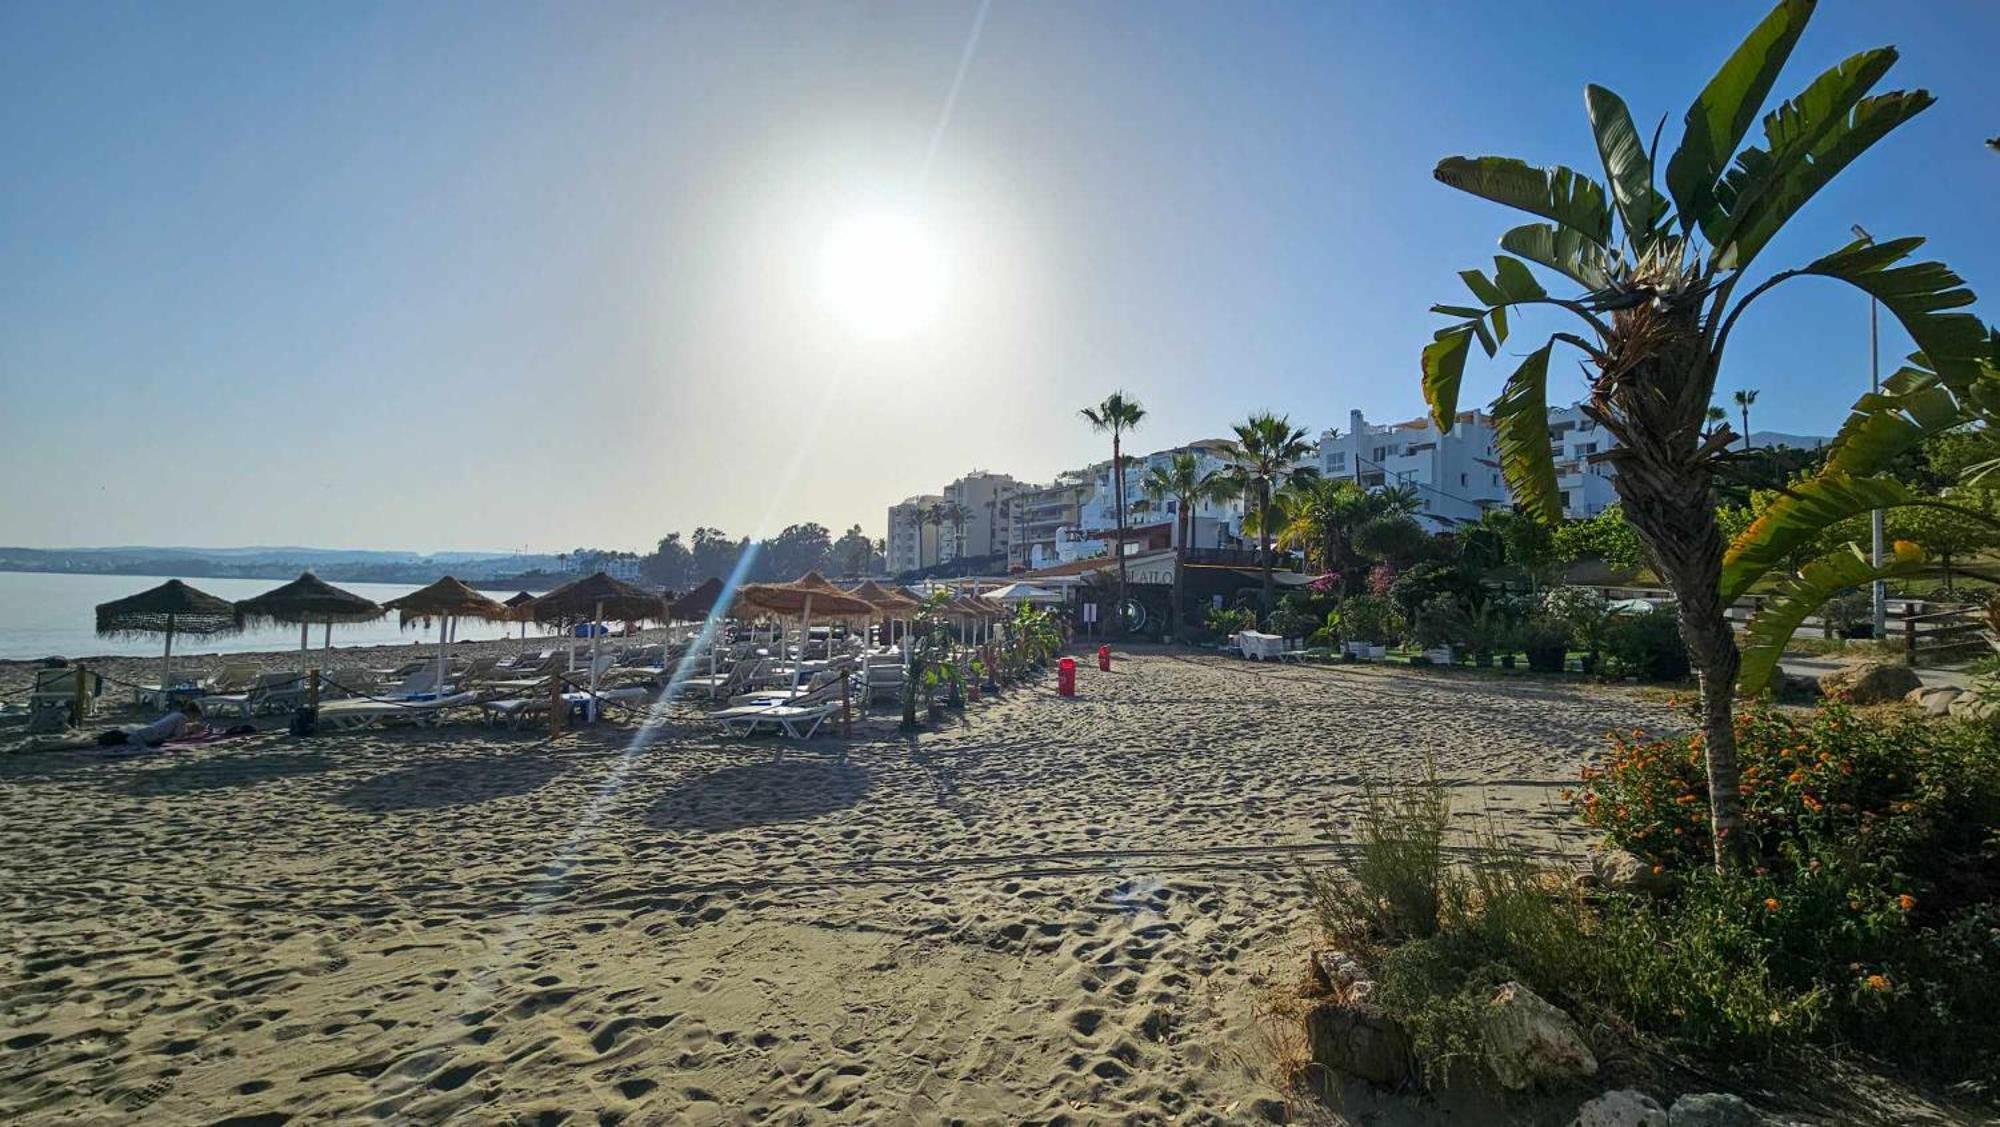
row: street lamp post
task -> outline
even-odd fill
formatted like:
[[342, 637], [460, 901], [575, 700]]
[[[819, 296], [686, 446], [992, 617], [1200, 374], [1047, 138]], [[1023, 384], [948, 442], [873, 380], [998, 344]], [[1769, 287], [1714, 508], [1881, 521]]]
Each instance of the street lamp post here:
[[[1886, 582], [1878, 577], [1871, 585], [1873, 629], [1873, 636], [1878, 641], [1884, 639], [1887, 633]], [[1871, 296], [1870, 309], [1870, 342], [1871, 390], [1880, 393], [1879, 365], [1879, 301]], [[1884, 563], [1885, 535], [1884, 510], [1877, 508], [1871, 512], [1871, 562], [1878, 571]], [[1866, 230], [1857, 224], [1850, 228], [1858, 238], [1871, 245], [1875, 241]]]

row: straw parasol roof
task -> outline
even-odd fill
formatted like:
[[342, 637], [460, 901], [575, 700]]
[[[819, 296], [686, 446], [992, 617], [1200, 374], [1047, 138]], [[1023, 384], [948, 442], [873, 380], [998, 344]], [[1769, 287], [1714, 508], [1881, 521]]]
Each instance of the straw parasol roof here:
[[682, 621], [693, 621], [706, 619], [713, 611], [723, 591], [723, 582], [718, 578], [711, 576], [693, 589], [673, 602], [669, 612], [672, 619]]
[[534, 600], [519, 612], [540, 623], [595, 621], [604, 619], [634, 622], [646, 619], [662, 619], [667, 612], [665, 601], [657, 594], [611, 577], [601, 571], [556, 589]]
[[168, 633], [215, 635], [239, 632], [243, 624], [235, 605], [174, 579], [139, 594], [97, 605], [95, 609], [96, 633], [102, 637], [131, 638]]
[[809, 611], [816, 616], [829, 617], [866, 616], [874, 614], [876, 609], [872, 604], [837, 587], [815, 570], [790, 583], [746, 584], [737, 591], [739, 605], [776, 615], [799, 615]]
[[870, 579], [851, 589], [849, 593], [871, 604], [880, 612], [892, 615], [907, 614], [921, 607], [921, 601], [897, 589], [884, 587]]
[[307, 570], [296, 580], [236, 604], [236, 610], [247, 622], [281, 624], [359, 623], [377, 620], [387, 613], [382, 606], [359, 595], [334, 587]]
[[414, 620], [441, 617], [469, 617], [492, 621], [507, 621], [513, 614], [508, 607], [476, 591], [453, 577], [447, 576], [430, 585], [384, 604], [385, 609], [399, 612], [401, 626], [406, 626]]
[[519, 608], [534, 601], [536, 596], [526, 591], [522, 591], [504, 600], [503, 605], [518, 612]]

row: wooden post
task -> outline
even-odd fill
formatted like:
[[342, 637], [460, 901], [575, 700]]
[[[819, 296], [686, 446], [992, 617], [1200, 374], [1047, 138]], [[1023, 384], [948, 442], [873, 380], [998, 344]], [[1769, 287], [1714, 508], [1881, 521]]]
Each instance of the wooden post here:
[[75, 666], [73, 709], [75, 726], [82, 727], [86, 716], [88, 673], [87, 668], [80, 663]]
[[1917, 624], [1913, 617], [1905, 615], [1903, 621], [1905, 640], [1906, 660], [1907, 664], [1914, 667], [1917, 663]]
[[559, 674], [555, 674], [551, 677], [550, 732], [552, 740], [561, 734], [565, 708], [564, 691], [564, 678]]
[[307, 679], [306, 704], [307, 709], [317, 709], [320, 703], [321, 683], [321, 672], [317, 667], [309, 670]]
[[851, 672], [843, 669], [842, 676], [842, 734], [843, 738], [851, 736], [851, 711], [850, 700]]

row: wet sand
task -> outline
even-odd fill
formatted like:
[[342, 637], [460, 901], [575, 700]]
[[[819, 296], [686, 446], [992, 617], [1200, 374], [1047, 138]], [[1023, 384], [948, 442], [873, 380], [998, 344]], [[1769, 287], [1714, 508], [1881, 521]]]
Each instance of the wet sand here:
[[1295, 979], [1311, 934], [1299, 874], [1338, 862], [1366, 781], [1415, 778], [1428, 757], [1454, 786], [1462, 813], [1552, 852], [1579, 845], [1557, 793], [1611, 727], [1675, 726], [1665, 707], [1623, 691], [1377, 668], [1262, 666], [1211, 655], [1140, 652], [1106, 675], [1086, 664], [1075, 701], [1042, 686], [1015, 688], [912, 740], [897, 735], [889, 711], [807, 749], [722, 737], [683, 709], [643, 748], [626, 722], [551, 739], [474, 725], [295, 738], [276, 732], [169, 755], [116, 759], [64, 752], [0, 757], [0, 929], [0, 1120], [93, 1123], [143, 1112], [148, 1122], [395, 1120], [558, 1123], [1151, 1121], [1246, 1122], [1281, 1098], [1273, 1052], [1254, 1011], [1272, 986]]

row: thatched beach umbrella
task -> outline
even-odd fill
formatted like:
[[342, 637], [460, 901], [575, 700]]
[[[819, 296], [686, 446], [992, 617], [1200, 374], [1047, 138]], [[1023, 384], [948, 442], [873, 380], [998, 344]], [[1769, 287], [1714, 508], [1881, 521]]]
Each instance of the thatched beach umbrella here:
[[171, 685], [172, 642], [176, 633], [214, 636], [239, 632], [243, 622], [234, 605], [174, 579], [139, 594], [95, 606], [96, 633], [101, 637], [124, 638], [164, 635], [163, 667], [160, 687], [163, 691]]
[[525, 644], [527, 632], [527, 623], [532, 617], [521, 609], [535, 600], [536, 596], [526, 591], [522, 591], [504, 601], [503, 605], [515, 613], [522, 623], [521, 639]]
[[669, 613], [670, 621], [705, 621], [715, 609], [724, 589], [721, 579], [711, 576], [686, 594], [672, 602]]
[[[816, 571], [812, 571], [790, 583], [748, 584], [738, 589], [738, 605], [784, 617], [797, 616], [801, 621], [801, 660], [804, 653], [803, 640], [808, 637], [813, 613], [817, 609], [822, 615], [833, 617], [873, 616], [874, 606], [838, 588]], [[792, 662], [792, 688], [796, 692], [801, 662]]]
[[898, 621], [905, 621], [922, 605], [920, 601], [898, 589], [884, 587], [870, 579], [851, 589], [849, 593], [871, 604], [885, 621], [885, 644], [893, 639], [887, 637], [888, 624]]
[[309, 645], [309, 628], [311, 624], [325, 623], [330, 638], [330, 626], [335, 623], [349, 624], [373, 621], [387, 615], [385, 608], [359, 595], [331, 586], [307, 570], [294, 581], [236, 604], [236, 608], [247, 624], [296, 624], [300, 626], [302, 668]]
[[[525, 605], [520, 611], [540, 623], [601, 623], [607, 617], [629, 622], [664, 619], [668, 612], [662, 596], [616, 579], [601, 571], [556, 589]], [[590, 713], [594, 718], [598, 683], [597, 657], [601, 627], [591, 633]]]
[[469, 617], [491, 622], [511, 620], [513, 613], [506, 606], [476, 591], [454, 578], [447, 576], [430, 585], [384, 604], [385, 609], [399, 612], [401, 626], [407, 627], [411, 622], [436, 618], [439, 622], [439, 638], [437, 692], [443, 694], [448, 669], [447, 650], [450, 623], [455, 619]]

